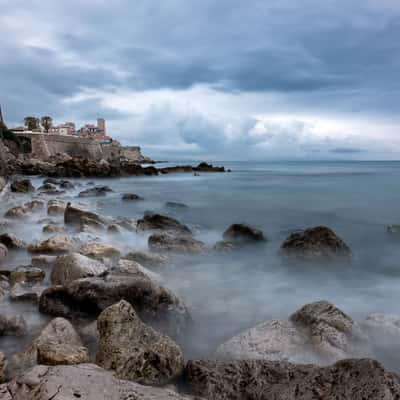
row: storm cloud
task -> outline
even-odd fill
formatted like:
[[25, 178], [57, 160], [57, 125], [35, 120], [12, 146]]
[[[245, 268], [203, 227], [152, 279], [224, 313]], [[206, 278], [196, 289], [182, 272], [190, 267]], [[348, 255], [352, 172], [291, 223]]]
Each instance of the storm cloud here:
[[400, 2], [388, 0], [329, 0], [322, 2], [315, 0], [288, 1], [192, 0], [139, 1], [118, 0], [111, 3], [104, 0], [76, 1], [0, 1], [0, 100], [9, 125], [19, 125], [27, 114], [51, 114], [56, 121], [75, 120], [79, 123], [102, 116], [107, 119], [110, 133], [124, 143], [142, 145], [150, 156], [164, 158], [264, 159], [275, 158], [398, 158], [400, 143], [398, 137], [400, 93]]

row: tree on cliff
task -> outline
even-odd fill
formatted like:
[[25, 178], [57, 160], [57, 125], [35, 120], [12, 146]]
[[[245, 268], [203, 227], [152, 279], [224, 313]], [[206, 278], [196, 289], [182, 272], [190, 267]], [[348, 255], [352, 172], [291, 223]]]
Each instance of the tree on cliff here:
[[41, 124], [45, 131], [46, 132], [48, 132], [52, 125], [52, 118], [49, 116], [43, 116], [41, 119]]
[[40, 128], [39, 127], [39, 119], [35, 117], [31, 116], [28, 116], [24, 118], [24, 125], [29, 129], [27, 130], [32, 130]]

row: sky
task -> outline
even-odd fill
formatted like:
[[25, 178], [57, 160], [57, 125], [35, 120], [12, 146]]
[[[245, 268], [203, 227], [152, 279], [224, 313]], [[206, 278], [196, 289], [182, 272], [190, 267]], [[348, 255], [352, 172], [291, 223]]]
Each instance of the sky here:
[[79, 125], [103, 116], [107, 122], [108, 133], [125, 145], [140, 145], [146, 155], [163, 160], [261, 160], [400, 159], [400, 0], [157, 0], [39, 0], [0, 0], [0, 103], [8, 126], [20, 125], [26, 115], [51, 115], [56, 123], [73, 120]]

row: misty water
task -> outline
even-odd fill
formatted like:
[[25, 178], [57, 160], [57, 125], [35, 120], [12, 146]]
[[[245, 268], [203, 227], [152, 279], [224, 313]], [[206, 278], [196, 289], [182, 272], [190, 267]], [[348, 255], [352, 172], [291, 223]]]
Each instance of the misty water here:
[[[263, 230], [268, 239], [267, 244], [225, 254], [211, 253], [205, 256], [175, 257], [167, 266], [156, 270], [162, 277], [162, 284], [178, 293], [191, 308], [194, 326], [184, 343], [185, 357], [205, 357], [211, 354], [220, 343], [247, 328], [270, 319], [285, 319], [304, 304], [321, 299], [330, 301], [356, 320], [363, 320], [369, 313], [379, 312], [399, 314], [400, 289], [400, 242], [386, 233], [385, 225], [400, 223], [400, 162], [312, 162], [258, 163], [224, 162], [225, 167], [232, 169], [231, 173], [174, 174], [151, 177], [135, 177], [107, 179], [70, 179], [83, 185], [59, 197], [75, 204], [82, 203], [102, 214], [115, 217], [141, 218], [146, 210], [167, 213], [193, 228], [196, 238], [203, 241], [211, 248], [230, 224], [242, 222], [253, 225]], [[287, 264], [280, 259], [277, 253], [282, 242], [291, 231], [318, 225], [328, 225], [352, 248], [354, 259], [337, 263]], [[147, 249], [147, 234], [125, 233], [121, 235], [81, 235], [82, 239], [98, 236], [102, 242], [118, 245], [123, 254], [133, 250]], [[48, 319], [38, 313], [36, 306], [10, 304], [4, 300], [1, 304], [3, 313], [22, 312], [26, 318], [33, 336]], [[46, 216], [44, 211], [8, 230], [29, 242], [50, 236], [42, 233], [42, 225], [36, 221]], [[77, 195], [90, 180], [98, 184], [110, 186], [114, 192], [99, 198], [78, 199]], [[400, 370], [400, 357], [390, 354], [393, 347], [400, 349], [400, 342], [387, 344], [377, 356], [392, 368]], [[8, 352], [20, 350], [28, 339], [0, 338], [0, 348]], [[7, 263], [0, 268], [30, 264], [30, 256], [25, 252], [13, 252]], [[0, 207], [1, 214], [11, 206], [22, 203], [31, 197], [18, 194], [3, 198]], [[186, 203], [190, 208], [172, 210], [164, 208], [166, 200]], [[123, 202], [120, 194], [126, 192], [135, 193], [143, 197], [143, 201]], [[32, 182], [37, 188], [42, 183], [42, 179], [33, 178]]]

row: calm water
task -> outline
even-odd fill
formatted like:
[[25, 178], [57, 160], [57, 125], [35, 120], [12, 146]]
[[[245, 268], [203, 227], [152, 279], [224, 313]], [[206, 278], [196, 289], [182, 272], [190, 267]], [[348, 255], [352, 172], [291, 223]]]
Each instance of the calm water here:
[[[222, 237], [223, 232], [231, 223], [242, 222], [254, 225], [263, 230], [270, 240], [265, 246], [228, 255], [212, 255], [204, 257], [179, 258], [161, 271], [164, 285], [176, 291], [191, 305], [195, 326], [194, 332], [186, 340], [186, 357], [209, 354], [223, 340], [259, 322], [274, 318], [286, 318], [304, 304], [322, 299], [332, 302], [355, 319], [363, 319], [371, 312], [400, 313], [400, 243], [387, 236], [384, 225], [400, 223], [400, 162], [229, 163], [224, 161], [225, 166], [232, 169], [232, 173], [218, 174], [177, 174], [155, 177], [139, 177], [97, 180], [96, 184], [107, 184], [115, 191], [104, 198], [89, 199], [90, 206], [107, 215], [140, 218], [146, 210], [166, 212], [192, 227], [197, 237], [211, 246]], [[285, 266], [277, 256], [279, 246], [292, 230], [321, 224], [331, 226], [352, 249], [356, 259], [351, 263]], [[147, 236], [127, 234], [120, 238], [102, 237], [103, 241], [117, 244], [125, 251], [146, 248]], [[18, 233], [28, 239], [41, 237], [41, 226], [32, 222], [28, 230], [26, 225], [18, 227]], [[163, 207], [166, 200], [186, 203], [191, 208], [171, 212]], [[124, 192], [133, 192], [145, 198], [142, 202], [122, 202], [119, 195]], [[69, 194], [72, 201], [77, 202], [78, 190]], [[25, 255], [20, 255], [13, 263], [22, 262]], [[13, 201], [1, 203], [4, 209]], [[35, 179], [34, 184], [39, 186], [41, 180]], [[87, 180], [75, 180], [86, 185]]]

